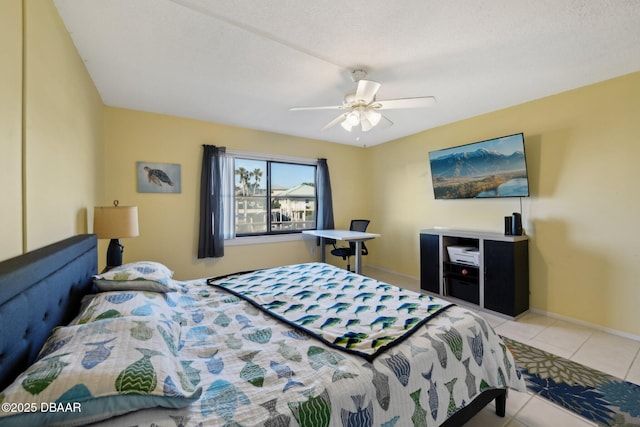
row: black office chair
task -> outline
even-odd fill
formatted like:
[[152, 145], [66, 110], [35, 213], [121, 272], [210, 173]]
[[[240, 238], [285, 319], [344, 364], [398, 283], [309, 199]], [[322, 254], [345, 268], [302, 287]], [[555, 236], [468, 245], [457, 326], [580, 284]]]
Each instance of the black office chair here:
[[[349, 247], [336, 247], [335, 240], [333, 243], [334, 250], [331, 250], [331, 254], [335, 256], [342, 257], [342, 259], [347, 261], [347, 270], [351, 272], [350, 265], [350, 257], [355, 256], [356, 252], [356, 246], [355, 242], [349, 242]], [[351, 221], [350, 228], [351, 231], [356, 231], [365, 232], [371, 220], [356, 219]], [[361, 255], [367, 255], [368, 251], [364, 242], [361, 242]]]

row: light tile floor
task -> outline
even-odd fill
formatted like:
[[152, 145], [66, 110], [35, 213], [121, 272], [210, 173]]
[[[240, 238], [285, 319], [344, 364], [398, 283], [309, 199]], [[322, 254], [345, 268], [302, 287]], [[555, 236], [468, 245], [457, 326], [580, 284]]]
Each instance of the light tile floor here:
[[[514, 321], [481, 311], [479, 312], [499, 334], [591, 367], [634, 383], [640, 384], [640, 342], [562, 320], [555, 319], [544, 315], [528, 312]], [[504, 418], [496, 416], [492, 404], [487, 407], [465, 425], [472, 427], [542, 427], [552, 426], [575, 427], [595, 426], [596, 424], [532, 394], [510, 391]], [[362, 272], [367, 276], [399, 286], [419, 291], [419, 281], [413, 278], [396, 274], [365, 266]]]

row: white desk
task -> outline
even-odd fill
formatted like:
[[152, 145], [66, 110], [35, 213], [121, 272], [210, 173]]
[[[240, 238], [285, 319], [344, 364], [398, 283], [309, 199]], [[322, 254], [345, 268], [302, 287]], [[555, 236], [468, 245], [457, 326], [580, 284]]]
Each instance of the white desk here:
[[332, 239], [350, 242], [354, 242], [356, 247], [355, 256], [355, 272], [361, 275], [361, 247], [363, 241], [370, 240], [380, 236], [380, 234], [371, 233], [346, 230], [332, 229], [327, 229], [325, 230], [306, 230], [302, 231], [303, 234], [320, 238], [320, 243], [321, 261], [325, 263], [325, 252], [324, 248], [325, 244], [325, 239]]

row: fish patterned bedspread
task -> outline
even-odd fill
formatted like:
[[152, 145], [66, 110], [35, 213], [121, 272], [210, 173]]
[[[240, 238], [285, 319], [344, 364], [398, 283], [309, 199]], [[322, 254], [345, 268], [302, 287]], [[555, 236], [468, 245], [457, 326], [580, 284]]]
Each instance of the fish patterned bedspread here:
[[441, 313], [453, 304], [441, 299], [400, 288], [321, 263], [312, 263], [273, 268], [208, 280], [208, 284], [225, 289], [246, 300], [255, 306], [321, 340], [330, 346], [346, 352], [359, 355], [369, 362], [410, 335], [431, 318]]
[[[270, 315], [237, 296], [217, 287], [207, 285], [206, 279], [184, 282], [183, 291], [167, 293], [154, 305], [166, 302], [162, 310], [170, 309], [174, 320], [180, 323], [182, 329], [178, 356], [189, 381], [203, 391], [198, 400], [183, 409], [146, 409], [101, 422], [98, 426], [272, 426], [276, 427], [297, 426], [437, 426], [485, 390], [499, 388], [525, 389], [523, 380], [516, 371], [512, 356], [488, 323], [478, 315], [464, 308], [453, 306], [422, 324], [408, 337], [369, 361], [358, 355], [345, 353]], [[362, 284], [378, 287], [377, 293], [366, 301], [373, 312], [384, 295], [403, 295], [410, 291], [400, 291], [389, 285], [361, 276], [322, 263], [310, 263], [286, 268], [307, 271], [308, 275], [301, 290], [319, 291], [313, 287], [320, 276], [334, 277], [338, 287], [351, 286], [357, 291]], [[364, 298], [351, 298], [352, 304], [362, 305]], [[123, 310], [114, 304], [113, 310]], [[417, 293], [412, 298], [422, 299]]]

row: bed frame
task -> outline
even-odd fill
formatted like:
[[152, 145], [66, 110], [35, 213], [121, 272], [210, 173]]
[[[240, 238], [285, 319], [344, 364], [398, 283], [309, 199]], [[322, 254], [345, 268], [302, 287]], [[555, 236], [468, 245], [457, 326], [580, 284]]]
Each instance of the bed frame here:
[[0, 263], [0, 391], [5, 388], [34, 361], [42, 346], [54, 327], [68, 323], [78, 312], [81, 298], [86, 294], [93, 292], [92, 276], [97, 274], [97, 237], [93, 235], [78, 235]]
[[[66, 324], [77, 315], [82, 297], [95, 291], [91, 277], [97, 273], [97, 239], [95, 235], [78, 235], [0, 263], [0, 392], [7, 386], [34, 361], [39, 351], [54, 327]], [[448, 427], [461, 426], [495, 398], [497, 415], [505, 416], [506, 390], [488, 390], [477, 397], [463, 410], [456, 413], [442, 425]]]

